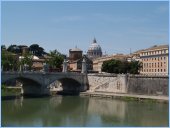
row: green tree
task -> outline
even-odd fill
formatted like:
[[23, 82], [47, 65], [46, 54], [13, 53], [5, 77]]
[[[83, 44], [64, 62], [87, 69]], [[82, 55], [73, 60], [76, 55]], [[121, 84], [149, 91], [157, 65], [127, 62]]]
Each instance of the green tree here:
[[49, 51], [51, 52], [47, 55], [50, 57], [47, 61], [46, 59], [47, 64], [49, 64], [50, 68], [57, 69], [61, 69], [62, 68], [62, 64], [65, 56], [56, 50], [52, 50], [54, 51]]
[[33, 64], [32, 59], [33, 56], [30, 54], [25, 54], [21, 60], [20, 63], [21, 66], [23, 67], [25, 64], [28, 65], [28, 69], [31, 70]]
[[138, 61], [134, 61], [130, 62], [117, 60], [111, 59], [113, 60], [110, 60], [103, 62], [102, 69], [103, 72], [114, 73], [128, 73], [135, 74], [139, 74], [139, 71], [141, 68], [142, 67], [140, 62]]
[[21, 49], [16, 45], [10, 45], [7, 49], [7, 51], [18, 54], [21, 53]]
[[36, 54], [38, 51], [39, 45], [37, 44], [31, 44], [33, 45], [29, 45], [31, 46], [29, 47], [32, 54], [35, 55], [36, 55]]
[[130, 65], [130, 68], [129, 73], [132, 74], [139, 74], [139, 72], [142, 67], [142, 63], [138, 61], [132, 61]]
[[1, 63], [4, 71], [15, 70], [19, 69], [18, 68], [18, 62], [17, 55], [12, 53], [5, 50], [2, 50], [1, 53]]
[[1, 51], [4, 50], [6, 50], [6, 46], [5, 45], [1, 45]]
[[31, 44], [29, 48], [32, 54], [38, 56], [42, 56], [45, 52], [44, 53], [44, 48], [41, 47], [37, 44], [32, 44], [32, 46]]

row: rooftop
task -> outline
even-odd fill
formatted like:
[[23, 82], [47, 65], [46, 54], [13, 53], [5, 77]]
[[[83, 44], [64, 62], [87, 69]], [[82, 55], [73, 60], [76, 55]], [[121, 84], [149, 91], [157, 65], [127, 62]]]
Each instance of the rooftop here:
[[68, 50], [71, 51], [83, 51], [81, 49], [77, 48], [77, 45], [75, 48]]

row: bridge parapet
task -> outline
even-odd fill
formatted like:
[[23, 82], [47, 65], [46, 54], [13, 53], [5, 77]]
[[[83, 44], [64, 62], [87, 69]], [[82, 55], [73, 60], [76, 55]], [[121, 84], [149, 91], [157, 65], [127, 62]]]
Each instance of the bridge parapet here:
[[[79, 88], [81, 88], [76, 90], [82, 91], [86, 91], [88, 87], [87, 88], [88, 84], [87, 81], [87, 77], [86, 73], [82, 73], [66, 72], [55, 72], [49, 73], [51, 72], [33, 72], [26, 71], [22, 72], [1, 72], [2, 77], [1, 82], [3, 83], [11, 79], [18, 79], [26, 82], [24, 83], [26, 84], [28, 83], [32, 85], [29, 86], [33, 88], [32, 84], [33, 85], [36, 83], [42, 86], [40, 88], [40, 93], [44, 94], [48, 94], [49, 93], [49, 89], [48, 86], [54, 82], [58, 80], [59, 81], [64, 84], [61, 86], [65, 86], [65, 88], [68, 89], [72, 86], [73, 86], [72, 89], [73, 91], [74, 87], [72, 84], [79, 84]], [[31, 91], [31, 90], [28, 85], [27, 88], [27, 90]], [[66, 85], [67, 83], [67, 88], [66, 87], [65, 83]], [[75, 88], [78, 88], [76, 85]]]

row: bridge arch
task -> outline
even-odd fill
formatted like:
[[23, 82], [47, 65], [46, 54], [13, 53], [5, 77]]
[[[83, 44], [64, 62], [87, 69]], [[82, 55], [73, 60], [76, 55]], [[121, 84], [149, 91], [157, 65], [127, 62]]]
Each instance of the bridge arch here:
[[21, 94], [28, 95], [38, 95], [42, 92], [40, 91], [41, 89], [41, 83], [38, 82], [38, 81], [22, 76], [18, 76], [10, 78], [9, 78], [2, 82], [2, 83], [6, 84], [5, 83], [12, 80], [16, 80], [20, 82], [21, 84]]
[[78, 81], [73, 78], [64, 77], [62, 78], [56, 79], [56, 80], [51, 83], [51, 84], [57, 81], [61, 83], [62, 90], [59, 92], [68, 93], [80, 93], [78, 92], [82, 91], [82, 84]]

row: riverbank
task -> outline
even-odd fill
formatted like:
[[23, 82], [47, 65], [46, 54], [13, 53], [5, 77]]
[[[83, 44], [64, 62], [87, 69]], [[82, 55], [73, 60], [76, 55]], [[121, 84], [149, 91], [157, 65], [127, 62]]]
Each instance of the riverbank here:
[[1, 96], [14, 96], [22, 94], [21, 93], [21, 87], [2, 87], [1, 90]]
[[146, 101], [154, 101], [158, 102], [169, 103], [169, 97], [167, 96], [163, 96], [157, 95], [159, 96], [145, 95], [132, 94], [120, 93], [110, 93], [106, 92], [108, 93], [104, 92], [81, 92], [80, 95], [81, 96], [97, 97], [104, 98], [111, 98], [118, 99], [127, 100], [131, 100]]

